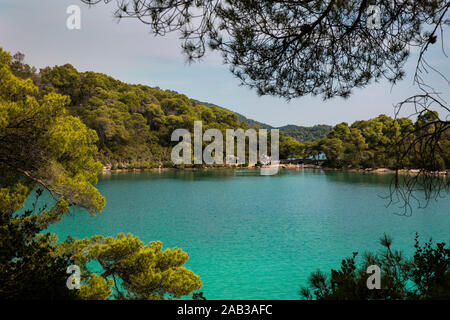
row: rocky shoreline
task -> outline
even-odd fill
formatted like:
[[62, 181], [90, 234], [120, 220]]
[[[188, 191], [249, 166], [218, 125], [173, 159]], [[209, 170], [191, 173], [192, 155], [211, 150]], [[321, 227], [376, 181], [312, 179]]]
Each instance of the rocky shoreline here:
[[[111, 167], [105, 166], [103, 169], [102, 174], [108, 174], [118, 172], [154, 172], [171, 171], [182, 170], [186, 171], [209, 170], [232, 170], [253, 169], [258, 168], [254, 166], [252, 167], [227, 166], [211, 167], [199, 167], [201, 168], [189, 167], [179, 168], [171, 167], [145, 168], [132, 168], [112, 169]], [[364, 169], [356, 168], [332, 168], [308, 164], [303, 165], [285, 164], [280, 164], [280, 168], [289, 170], [310, 169], [334, 171], [366, 173], [377, 174], [395, 174], [395, 170], [387, 168], [368, 168]], [[416, 175], [422, 172], [420, 169], [402, 169], [397, 171], [399, 174]], [[438, 172], [434, 172], [434, 174], [442, 176], [450, 175], [450, 171], [442, 171]]]

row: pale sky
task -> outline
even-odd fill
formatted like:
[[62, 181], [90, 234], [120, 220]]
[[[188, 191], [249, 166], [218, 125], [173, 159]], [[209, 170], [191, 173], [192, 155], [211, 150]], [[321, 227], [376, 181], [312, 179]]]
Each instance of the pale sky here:
[[[90, 8], [77, 0], [0, 0], [0, 46], [12, 53], [19, 51], [26, 54], [26, 62], [39, 68], [70, 63], [80, 71], [93, 71], [105, 73], [127, 83], [139, 83], [177, 91], [195, 99], [216, 104], [242, 114], [249, 118], [276, 126], [291, 124], [310, 126], [316, 124], [334, 124], [372, 118], [382, 113], [393, 116], [393, 105], [411, 95], [417, 93], [417, 89], [411, 85], [416, 55], [411, 56], [406, 68], [407, 78], [393, 88], [386, 82], [377, 83], [355, 91], [349, 99], [335, 98], [324, 103], [320, 97], [303, 97], [287, 102], [283, 99], [272, 97], [258, 97], [256, 93], [244, 87], [239, 86], [239, 82], [222, 62], [218, 54], [209, 54], [202, 62], [187, 64], [181, 50], [177, 34], [156, 38], [151, 35], [147, 26], [134, 19], [124, 20], [119, 23], [113, 19], [115, 1]], [[440, 42], [429, 53], [429, 62], [450, 78], [450, 60], [441, 53]], [[74, 4], [82, 7], [81, 30], [70, 30], [66, 28], [67, 7]], [[449, 88], [437, 75], [430, 75], [428, 81], [443, 92], [449, 93]], [[450, 52], [450, 38], [447, 33], [444, 43], [448, 55]]]

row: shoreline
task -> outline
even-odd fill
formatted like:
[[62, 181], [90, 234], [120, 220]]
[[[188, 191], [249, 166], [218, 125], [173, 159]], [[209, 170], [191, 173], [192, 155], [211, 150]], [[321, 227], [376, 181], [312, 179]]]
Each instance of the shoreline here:
[[[246, 170], [257, 169], [257, 167], [222, 166], [220, 167], [180, 168], [171, 167], [167, 168], [160, 167], [158, 168], [133, 168], [113, 169], [106, 167], [103, 168], [102, 175], [121, 172], [151, 172], [174, 171], [194, 171], [217, 170]], [[317, 165], [305, 164], [307, 165], [280, 164], [280, 169], [292, 170], [307, 169], [311, 169], [329, 171], [354, 172], [357, 173], [386, 174], [395, 174], [395, 170], [387, 168], [375, 168], [377, 169], [369, 168], [364, 169], [358, 168], [336, 168], [324, 167]], [[416, 175], [422, 172], [420, 169], [402, 169], [397, 172], [402, 175]], [[450, 175], [450, 172], [446, 171], [441, 171], [439, 172], [433, 172], [435, 175], [444, 176]]]

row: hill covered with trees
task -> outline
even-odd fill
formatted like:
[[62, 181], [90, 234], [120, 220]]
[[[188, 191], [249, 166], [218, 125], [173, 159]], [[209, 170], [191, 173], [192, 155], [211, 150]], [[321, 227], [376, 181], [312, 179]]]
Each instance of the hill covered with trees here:
[[[257, 121], [253, 119], [248, 118], [243, 115], [239, 113], [235, 112], [238, 116], [239, 122], [243, 122], [249, 125], [253, 125], [258, 126], [264, 129], [279, 129], [285, 136], [289, 136], [294, 138], [301, 143], [308, 141], [312, 141], [323, 138], [332, 130], [332, 126], [321, 124], [323, 125], [315, 125], [311, 127], [292, 125], [287, 125], [279, 127], [275, 127], [268, 124]], [[194, 104], [199, 104], [207, 106], [214, 106], [213, 104], [205, 102], [201, 102], [197, 100], [191, 99]]]
[[277, 128], [286, 135], [294, 138], [298, 141], [302, 143], [310, 141], [313, 141], [324, 138], [331, 130], [333, 126], [323, 125], [317, 125], [310, 127], [292, 125], [288, 125]]
[[[24, 55], [19, 53], [12, 57], [10, 66], [13, 73], [23, 79], [31, 79], [43, 93], [57, 93], [68, 97], [67, 113], [78, 118], [89, 128], [96, 131], [98, 138], [98, 158], [104, 165], [113, 168], [150, 168], [173, 165], [170, 160], [171, 148], [177, 143], [171, 142], [171, 135], [174, 130], [180, 128], [189, 129], [192, 133], [194, 121], [201, 120], [203, 124], [203, 130], [214, 128], [221, 130], [225, 134], [225, 129], [235, 129], [262, 128], [259, 126], [239, 121], [239, 115], [228, 110], [211, 104], [206, 105], [177, 92], [143, 85], [130, 85], [102, 73], [90, 72], [80, 72], [69, 64], [41, 69], [40, 72], [24, 63]], [[301, 146], [295, 139], [281, 135], [280, 140], [281, 158], [299, 151]]]
[[[402, 118], [394, 119], [384, 114], [372, 119], [356, 121], [349, 126], [345, 121], [333, 127], [326, 137], [303, 145], [305, 154], [314, 157], [321, 153], [325, 153], [327, 160], [326, 165], [335, 168], [377, 168], [382, 167], [396, 169], [407, 168], [422, 169], [433, 171], [448, 170], [450, 166], [450, 130], [439, 121], [439, 117], [435, 111], [429, 111], [417, 118], [415, 122], [408, 118]], [[433, 143], [429, 140], [433, 138]]]

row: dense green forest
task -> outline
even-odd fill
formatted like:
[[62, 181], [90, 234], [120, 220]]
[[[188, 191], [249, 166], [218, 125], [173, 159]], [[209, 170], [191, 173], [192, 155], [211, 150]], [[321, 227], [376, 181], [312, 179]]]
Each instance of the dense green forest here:
[[[62, 94], [70, 98], [67, 109], [70, 114], [80, 119], [89, 128], [96, 131], [98, 138], [97, 146], [99, 150], [98, 158], [104, 165], [113, 168], [153, 168], [163, 166], [171, 166], [170, 153], [172, 147], [176, 143], [170, 141], [171, 133], [178, 128], [184, 128], [192, 131], [194, 120], [203, 121], [203, 129], [216, 128], [224, 132], [229, 128], [236, 129], [261, 128], [270, 129], [274, 127], [252, 120], [224, 108], [190, 98], [177, 92], [143, 85], [129, 85], [104, 74], [92, 72], [79, 72], [70, 64], [45, 68], [38, 71], [24, 63], [24, 54], [15, 54], [12, 59], [10, 65], [12, 72], [23, 79], [32, 79], [41, 92]], [[448, 129], [438, 135], [441, 142], [428, 151], [436, 156], [432, 162], [425, 164], [423, 156], [423, 146], [417, 146], [416, 140], [426, 141], [423, 137], [429, 133], [438, 131], [440, 126], [437, 114], [430, 111], [422, 115], [414, 122], [408, 118], [394, 119], [383, 114], [373, 119], [357, 121], [350, 125], [344, 122], [335, 126], [319, 125], [312, 127], [304, 127], [289, 125], [280, 128], [280, 159], [292, 157], [316, 157], [321, 154], [326, 156], [326, 166], [338, 168], [376, 168], [380, 167], [393, 168], [423, 168], [433, 170], [447, 170], [450, 166], [450, 133]]]
[[[261, 126], [250, 125], [245, 122], [240, 122], [238, 115], [226, 109], [212, 105], [206, 106], [178, 92], [141, 85], [133, 85], [127, 84], [101, 73], [89, 72], [79, 72], [69, 64], [41, 69], [39, 73], [33, 68], [23, 62], [24, 55], [17, 54], [12, 58], [11, 69], [16, 75], [26, 79], [31, 78], [42, 92], [48, 93], [55, 92], [69, 97], [70, 101], [67, 109], [70, 114], [78, 118], [91, 129], [95, 130], [98, 136], [99, 160], [106, 166], [110, 165], [112, 169], [119, 168], [152, 168], [162, 166], [171, 166], [170, 157], [170, 150], [175, 143], [171, 142], [171, 133], [178, 128], [183, 128], [192, 131], [194, 120], [201, 120], [203, 124], [203, 131], [213, 127], [221, 130], [241, 128], [245, 130], [252, 127], [257, 129]], [[297, 151], [300, 146], [293, 138], [281, 135], [280, 142], [281, 157], [286, 157], [295, 151], [288, 149], [295, 145]]]
[[[434, 244], [431, 239], [421, 246], [418, 234], [416, 233], [414, 244], [415, 253], [409, 258], [401, 251], [395, 250], [392, 244], [394, 240], [385, 234], [380, 238], [379, 243], [382, 248], [382, 252], [367, 252], [362, 255], [362, 261], [357, 262], [357, 251], [350, 257], [343, 259], [339, 269], [331, 269], [329, 276], [318, 269], [309, 276], [308, 286], [300, 288], [300, 294], [304, 299], [331, 300], [448, 300], [450, 296], [450, 274], [449, 270], [450, 256], [450, 247], [444, 242]], [[372, 290], [368, 288], [368, 268], [375, 265], [382, 270], [383, 276], [380, 281], [378, 290]]]
[[223, 129], [240, 127], [237, 116], [231, 112], [220, 108], [192, 104], [188, 97], [173, 91], [159, 89], [141, 85], [129, 85], [103, 74], [91, 72], [80, 73], [72, 65], [66, 65], [42, 69], [40, 73], [40, 86], [47, 91], [54, 90], [59, 93], [70, 96], [71, 100], [68, 111], [78, 117], [90, 128], [94, 129], [97, 133], [99, 138], [98, 146], [102, 163], [106, 165], [111, 164], [113, 168], [122, 166], [141, 167], [157, 167], [161, 163], [169, 163], [170, 159], [171, 133], [178, 128], [185, 128], [192, 131], [194, 120], [202, 120], [204, 129], [213, 128]]
[[[350, 126], [345, 122], [338, 124], [322, 139], [307, 143], [303, 147], [304, 153], [314, 157], [321, 153], [325, 154], [327, 159], [326, 166], [338, 168], [376, 168], [383, 167], [388, 168], [425, 169], [431, 171], [450, 169], [450, 129], [442, 124], [436, 112], [428, 111], [417, 118], [416, 123], [408, 118], [402, 118], [394, 119], [385, 115], [381, 115], [373, 119], [356, 121]], [[431, 143], [430, 139], [437, 140], [436, 143]]]

